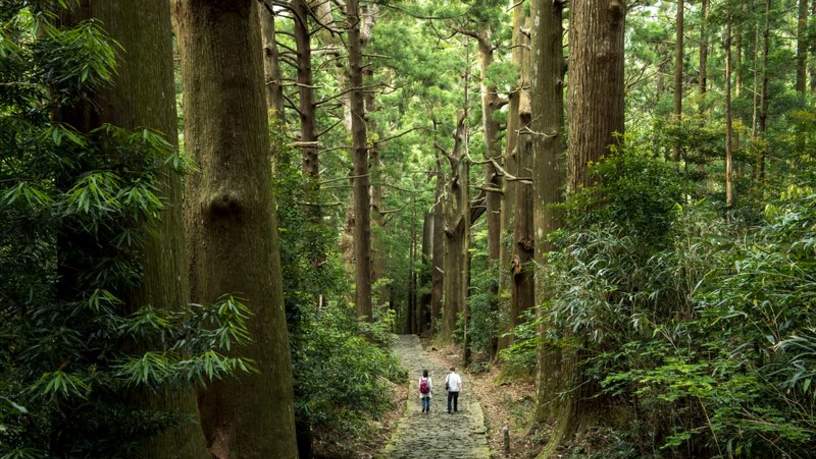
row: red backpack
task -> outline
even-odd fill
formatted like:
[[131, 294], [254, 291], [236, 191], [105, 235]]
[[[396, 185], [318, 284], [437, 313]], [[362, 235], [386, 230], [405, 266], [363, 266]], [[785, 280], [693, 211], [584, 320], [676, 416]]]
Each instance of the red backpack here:
[[420, 381], [419, 388], [420, 393], [424, 395], [426, 395], [430, 393], [430, 386], [428, 380], [428, 378], [424, 377], [422, 377]]

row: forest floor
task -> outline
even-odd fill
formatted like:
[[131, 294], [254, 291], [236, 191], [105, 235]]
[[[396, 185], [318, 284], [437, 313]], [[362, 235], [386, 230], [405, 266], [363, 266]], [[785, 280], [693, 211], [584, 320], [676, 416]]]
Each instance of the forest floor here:
[[[391, 440], [377, 457], [385, 459], [461, 459], [488, 459], [491, 455], [487, 440], [483, 413], [477, 397], [467, 390], [467, 381], [459, 401], [459, 412], [452, 414], [446, 413], [446, 394], [444, 390], [444, 379], [448, 367], [445, 361], [434, 357], [423, 349], [419, 338], [415, 335], [401, 335], [394, 347], [394, 351], [409, 375], [409, 393], [402, 419]], [[433, 383], [431, 410], [429, 414], [422, 414], [418, 392], [418, 379], [423, 369], [429, 370]]]
[[[535, 408], [535, 387], [534, 380], [528, 377], [514, 378], [502, 374], [500, 366], [491, 365], [489, 371], [473, 372], [465, 370], [462, 374], [466, 390], [473, 392], [479, 400], [484, 413], [488, 442], [495, 458], [529, 459], [534, 458], [544, 445], [546, 438], [541, 435], [530, 434], [529, 429]], [[441, 363], [446, 367], [454, 366], [460, 368], [462, 360], [460, 350], [452, 346], [438, 348], [428, 340], [424, 345], [431, 359]], [[509, 429], [510, 455], [504, 453], [504, 426]]]

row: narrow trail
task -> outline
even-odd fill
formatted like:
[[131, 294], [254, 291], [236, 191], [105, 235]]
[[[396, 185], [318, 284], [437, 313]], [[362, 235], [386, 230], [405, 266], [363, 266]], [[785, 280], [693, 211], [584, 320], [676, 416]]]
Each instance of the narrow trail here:
[[[464, 389], [459, 399], [459, 412], [450, 416], [446, 411], [446, 394], [444, 388], [444, 380], [447, 370], [443, 364], [432, 359], [422, 348], [419, 338], [415, 335], [401, 335], [394, 347], [395, 353], [409, 373], [410, 389], [406, 409], [397, 429], [383, 452], [379, 457], [385, 459], [486, 459], [490, 457], [483, 414], [479, 403], [468, 389], [468, 381], [464, 380]], [[430, 414], [424, 415], [421, 410], [418, 392], [418, 379], [423, 369], [428, 369], [433, 380], [434, 388]]]

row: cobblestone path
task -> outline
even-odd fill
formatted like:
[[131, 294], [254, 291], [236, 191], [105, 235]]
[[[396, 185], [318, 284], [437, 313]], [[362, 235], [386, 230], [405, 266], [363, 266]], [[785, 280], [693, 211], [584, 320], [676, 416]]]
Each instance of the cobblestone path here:
[[[464, 380], [464, 389], [459, 399], [459, 412], [451, 415], [446, 413], [446, 393], [444, 389], [444, 380], [447, 370], [442, 364], [431, 359], [422, 349], [419, 338], [414, 335], [401, 335], [393, 350], [409, 373], [410, 389], [406, 409], [392, 438], [379, 457], [385, 459], [490, 459], [490, 453], [485, 434], [486, 430], [482, 411], [477, 399], [473, 399], [468, 389], [468, 381]], [[418, 391], [418, 380], [423, 369], [428, 369], [433, 382], [433, 394], [430, 414], [422, 414]]]

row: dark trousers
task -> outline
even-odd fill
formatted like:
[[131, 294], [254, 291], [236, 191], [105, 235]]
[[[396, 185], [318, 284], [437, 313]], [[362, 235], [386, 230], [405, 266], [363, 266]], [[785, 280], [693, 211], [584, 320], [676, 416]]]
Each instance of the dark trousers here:
[[447, 399], [447, 410], [449, 414], [451, 411], [456, 412], [458, 411], [458, 403], [459, 391], [449, 391]]

